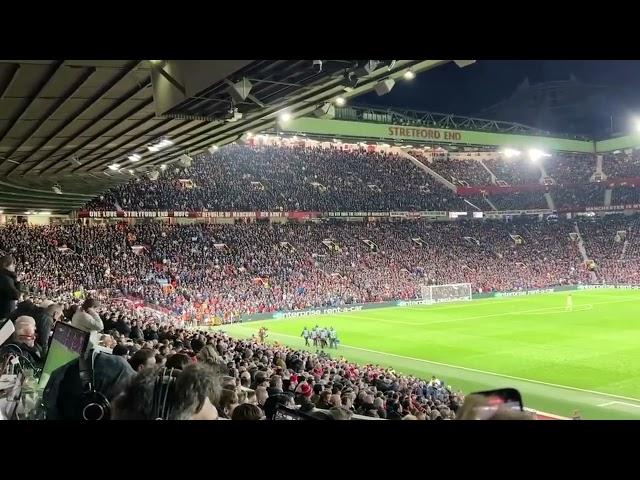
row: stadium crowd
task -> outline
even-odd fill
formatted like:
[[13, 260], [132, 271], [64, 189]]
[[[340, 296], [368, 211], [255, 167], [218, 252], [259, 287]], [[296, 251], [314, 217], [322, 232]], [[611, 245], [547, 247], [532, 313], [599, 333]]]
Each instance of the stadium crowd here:
[[640, 151], [635, 149], [630, 152], [627, 151], [608, 154], [603, 156], [603, 171], [607, 176], [609, 178], [621, 178], [640, 177]]
[[578, 185], [588, 183], [596, 168], [595, 159], [594, 155], [559, 153], [553, 153], [551, 157], [544, 158], [542, 163], [548, 176], [554, 179], [557, 184], [566, 185]]
[[[107, 354], [95, 365], [101, 380], [95, 382], [112, 403], [112, 419], [224, 419], [240, 420], [272, 418], [351, 419], [360, 416], [371, 418], [441, 420], [457, 418], [464, 396], [436, 378], [418, 379], [379, 365], [356, 365], [341, 357], [299, 350], [254, 338], [234, 339], [219, 331], [205, 331], [197, 320], [203, 304], [213, 315], [229, 322], [246, 313], [419, 297], [421, 284], [470, 282], [476, 291], [539, 288], [590, 281], [576, 244], [568, 235], [576, 229], [573, 221], [444, 222], [401, 222], [300, 224], [172, 225], [152, 223], [93, 226], [72, 225], [39, 227], [17, 225], [0, 228], [0, 273], [3, 282], [0, 317], [7, 317], [16, 324], [15, 339], [33, 364], [41, 368], [51, 327], [60, 320], [91, 333], [91, 343]], [[577, 224], [603, 281], [640, 282], [637, 241], [638, 220], [613, 216], [597, 222], [590, 218]], [[44, 395], [47, 418], [80, 418], [82, 394], [78, 376], [64, 373], [78, 367], [76, 361], [52, 377]], [[157, 404], [158, 389], [166, 395], [167, 403]], [[13, 286], [8, 297], [3, 283]]]
[[[11, 343], [20, 349], [22, 361], [37, 369], [42, 368], [48, 346], [49, 334], [56, 322], [64, 322], [91, 334], [89, 350], [93, 352], [92, 371], [94, 387], [111, 403], [107, 416], [116, 420], [215, 420], [220, 418], [234, 420], [280, 419], [278, 412], [287, 419], [292, 416], [310, 420], [349, 420], [356, 417], [415, 420], [453, 420], [465, 397], [435, 377], [425, 380], [401, 374], [389, 368], [378, 365], [356, 365], [340, 356], [333, 358], [323, 352], [314, 353], [261, 342], [256, 339], [234, 339], [221, 332], [185, 330], [168, 316], [110, 297], [100, 301], [93, 298], [81, 301], [65, 292], [41, 304], [41, 296], [24, 299], [14, 297], [8, 315], [16, 330]], [[43, 415], [48, 419], [80, 420], [87, 415], [78, 359], [53, 372], [43, 395]], [[18, 271], [14, 259], [7, 255], [0, 258], [1, 275]], [[0, 294], [0, 300], [7, 300], [4, 289]]]
[[596, 269], [599, 280], [605, 283], [619, 283], [640, 284], [640, 264], [637, 260], [640, 248], [638, 233], [640, 233], [640, 218], [636, 215], [630, 217], [621, 215], [610, 215], [598, 221], [587, 219], [578, 223], [581, 235], [585, 242], [589, 257], [596, 262]]
[[[160, 223], [120, 224], [105, 226], [72, 225], [39, 227], [7, 226], [0, 230], [0, 250], [15, 256], [24, 282], [35, 292], [48, 295], [87, 290], [114, 291], [165, 309], [186, 319], [213, 317], [227, 323], [247, 314], [413, 298], [419, 297], [419, 285], [426, 283], [472, 283], [477, 291], [507, 290], [570, 283], [580, 280], [575, 253], [568, 239], [569, 223], [557, 225], [536, 222], [508, 223], [486, 221], [446, 223], [405, 222], [302, 224], [168, 225]], [[531, 272], [526, 275], [511, 275], [514, 263]], [[516, 245], [510, 234], [522, 235], [525, 244]], [[554, 261], [547, 261], [547, 252], [553, 253]]]
[[620, 205], [635, 204], [640, 203], [640, 188], [633, 186], [625, 185], [627, 186], [617, 186], [612, 189], [611, 204], [614, 205]]
[[456, 185], [471, 186], [491, 185], [491, 176], [479, 161], [470, 159], [451, 159], [447, 156], [435, 156], [431, 161], [425, 157], [419, 154], [413, 154], [417, 159], [449, 181]]
[[543, 191], [536, 191], [532, 192], [518, 192], [500, 195], [494, 195], [490, 197], [490, 200], [499, 211], [510, 210], [535, 209], [546, 209], [548, 206]]
[[[370, 211], [469, 210], [470, 206], [462, 198], [443, 186], [409, 161], [393, 153], [370, 152], [366, 149], [344, 150], [337, 145], [329, 148], [311, 147], [229, 145], [214, 153], [196, 157], [190, 166], [174, 164], [163, 169], [155, 181], [141, 174], [129, 183], [115, 187], [87, 205], [86, 210], [109, 210], [252, 211], [256, 210], [275, 211]], [[498, 185], [539, 185], [543, 168], [556, 185], [550, 190], [558, 209], [582, 210], [585, 206], [604, 205], [603, 185], [589, 183], [595, 169], [594, 157], [589, 155], [555, 153], [550, 157], [542, 158], [538, 164], [519, 157], [507, 159], [500, 156], [482, 161], [470, 159], [453, 159], [443, 154], [429, 159], [412, 150], [413, 156], [457, 186], [483, 186], [492, 184], [491, 170]], [[631, 154], [605, 155], [603, 171], [610, 178], [640, 176], [640, 157], [635, 151]], [[548, 207], [542, 195], [521, 191], [517, 194], [495, 195], [490, 198], [498, 209], [535, 209]], [[615, 188], [612, 204], [636, 203], [640, 195], [632, 185]]]
[[462, 207], [464, 202], [442, 187], [412, 163], [393, 154], [368, 152], [364, 150], [350, 151], [334, 148], [319, 148], [229, 145], [211, 155], [197, 156], [190, 167], [175, 164], [162, 171], [156, 181], [140, 177], [129, 183], [115, 188], [87, 206], [88, 210], [114, 210], [118, 207], [125, 210], [170, 210], [251, 211], [255, 210], [352, 211], [405, 210], [444, 210]]

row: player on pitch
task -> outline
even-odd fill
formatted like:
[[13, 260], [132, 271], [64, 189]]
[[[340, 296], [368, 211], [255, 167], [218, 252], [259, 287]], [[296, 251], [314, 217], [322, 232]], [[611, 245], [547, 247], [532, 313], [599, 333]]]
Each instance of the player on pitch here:
[[572, 295], [570, 294], [569, 293], [566, 299], [566, 306], [565, 311], [572, 312], [573, 310], [573, 304]]

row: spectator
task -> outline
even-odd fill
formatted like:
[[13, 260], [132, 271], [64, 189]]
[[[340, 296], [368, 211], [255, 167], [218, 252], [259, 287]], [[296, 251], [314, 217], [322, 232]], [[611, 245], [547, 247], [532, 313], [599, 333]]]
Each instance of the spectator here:
[[[83, 419], [84, 399], [84, 387], [80, 375], [80, 361], [76, 359], [59, 368], [53, 372], [46, 386], [43, 397], [48, 419], [71, 420], [79, 420]], [[110, 402], [120, 393], [130, 379], [135, 376], [135, 372], [123, 357], [113, 355], [105, 353], [94, 353], [91, 348], [85, 355], [83, 360], [91, 372], [94, 390], [100, 393], [104, 398]]]
[[257, 406], [249, 403], [244, 403], [237, 406], [233, 411], [231, 418], [231, 420], [262, 420], [265, 418], [263, 413], [261, 409]]
[[16, 268], [16, 264], [14, 258], [9, 255], [0, 256], [0, 319], [8, 318], [8, 317], [21, 297], [21, 286], [17, 278], [15, 270]]
[[181, 353], [177, 353], [168, 357], [165, 365], [167, 369], [172, 369], [172, 368], [180, 370], [184, 369], [187, 366], [192, 363], [191, 359], [188, 355]]
[[92, 333], [96, 333], [102, 331], [104, 327], [102, 321], [96, 311], [97, 306], [98, 308], [98, 302], [93, 299], [87, 299], [82, 305], [82, 307], [76, 311], [72, 318], [71, 325], [81, 330]]
[[154, 367], [156, 364], [155, 352], [151, 349], [146, 348], [142, 348], [135, 353], [131, 358], [129, 362], [131, 366], [134, 371], [139, 372], [144, 369]]
[[48, 349], [49, 338], [54, 321], [46, 309], [36, 305], [30, 300], [26, 300], [19, 303], [16, 308], [11, 314], [9, 318], [14, 321], [21, 316], [27, 316], [33, 318], [36, 324], [37, 337], [36, 342], [42, 354], [45, 355]]

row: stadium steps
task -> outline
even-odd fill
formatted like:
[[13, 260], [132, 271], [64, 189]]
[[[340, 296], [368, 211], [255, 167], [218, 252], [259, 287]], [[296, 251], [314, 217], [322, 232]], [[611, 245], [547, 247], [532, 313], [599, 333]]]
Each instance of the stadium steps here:
[[625, 240], [623, 246], [620, 257], [620, 259], [624, 259], [629, 242], [628, 240]]
[[611, 205], [612, 197], [612, 190], [611, 188], [607, 188], [605, 191], [604, 198], [604, 206], [607, 207]]
[[493, 211], [498, 211], [497, 207], [494, 205], [488, 197], [484, 197], [484, 201], [490, 206]]
[[556, 210], [555, 202], [554, 201], [550, 193], [548, 192], [544, 193], [544, 195], [548, 208], [552, 210]]
[[390, 149], [399, 156], [404, 158], [412, 162], [412, 163], [432, 177], [438, 182], [455, 193], [457, 191], [457, 187], [451, 182], [447, 180], [439, 174], [433, 170], [428, 167], [423, 163], [416, 158], [399, 148]]
[[492, 184], [495, 184], [497, 179], [496, 175], [486, 166], [482, 160], [479, 160], [480, 165], [490, 174]]
[[549, 176], [546, 171], [545, 167], [541, 164], [538, 165], [538, 166], [540, 170], [541, 174], [539, 181], [540, 184], [544, 184], [546, 178], [550, 177]]
[[[581, 234], [577, 222], [574, 225], [574, 231], [579, 235], [578, 248], [581, 254], [584, 264], [590, 259], [587, 253], [583, 238]], [[591, 281], [595, 283], [597, 282], [597, 277], [595, 271], [590, 272]]]

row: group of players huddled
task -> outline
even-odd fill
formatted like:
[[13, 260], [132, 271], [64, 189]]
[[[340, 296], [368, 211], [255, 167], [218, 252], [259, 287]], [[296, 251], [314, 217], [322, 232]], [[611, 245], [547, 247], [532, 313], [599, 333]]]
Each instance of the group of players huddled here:
[[305, 339], [305, 346], [310, 346], [309, 340], [311, 340], [314, 347], [319, 347], [322, 349], [327, 348], [333, 348], [337, 349], [340, 342], [336, 332], [333, 327], [325, 328], [327, 327], [319, 327], [317, 324], [313, 329], [309, 329], [305, 326], [300, 336]]

